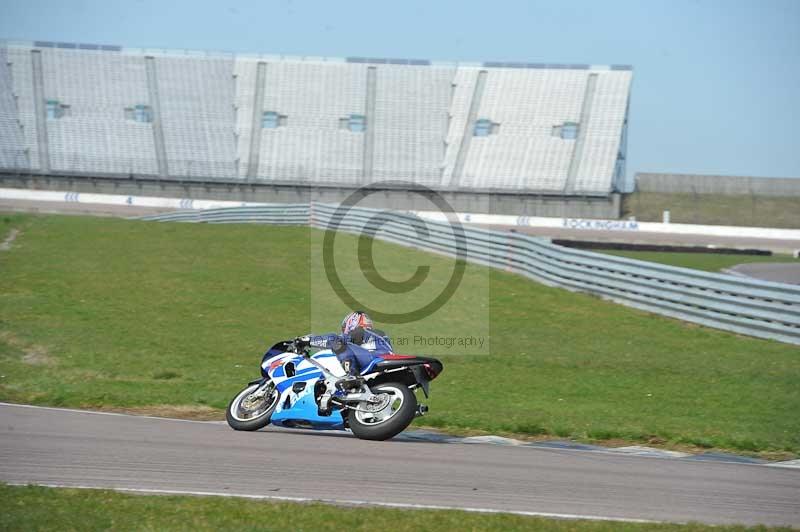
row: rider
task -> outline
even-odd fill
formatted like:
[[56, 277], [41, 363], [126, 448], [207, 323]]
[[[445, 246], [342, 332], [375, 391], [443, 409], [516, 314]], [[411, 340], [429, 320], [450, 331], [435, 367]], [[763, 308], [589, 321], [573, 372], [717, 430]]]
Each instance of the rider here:
[[382, 332], [374, 329], [372, 319], [364, 311], [353, 311], [343, 319], [341, 326], [341, 335], [334, 333], [322, 335], [314, 335], [298, 338], [301, 343], [305, 343], [313, 347], [332, 349], [342, 365], [350, 380], [360, 375], [361, 370], [371, 362], [374, 356], [378, 354], [391, 353], [393, 349], [389, 337]]

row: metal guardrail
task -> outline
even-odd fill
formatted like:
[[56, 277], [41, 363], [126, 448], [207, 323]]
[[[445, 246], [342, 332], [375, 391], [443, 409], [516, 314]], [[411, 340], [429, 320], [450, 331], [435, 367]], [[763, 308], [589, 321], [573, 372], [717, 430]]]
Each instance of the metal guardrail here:
[[289, 225], [306, 225], [323, 230], [332, 229], [359, 234], [367, 232], [376, 238], [405, 246], [457, 257], [459, 246], [467, 261], [514, 272], [548, 285], [594, 294], [628, 306], [687, 321], [746, 335], [800, 345], [800, 286], [764, 281], [670, 266], [601, 254], [553, 245], [549, 239], [513, 233], [467, 227], [455, 232], [448, 223], [424, 220], [412, 214], [353, 207], [344, 216], [332, 205], [314, 203], [231, 208], [171, 213], [140, 218], [146, 220], [223, 223], [259, 223]]
[[144, 216], [136, 219], [148, 221], [171, 221], [217, 223], [257, 223], [279, 225], [308, 225], [309, 219], [309, 203], [301, 204], [280, 204], [251, 207], [244, 207], [209, 209], [193, 211], [179, 211], [162, 214]]

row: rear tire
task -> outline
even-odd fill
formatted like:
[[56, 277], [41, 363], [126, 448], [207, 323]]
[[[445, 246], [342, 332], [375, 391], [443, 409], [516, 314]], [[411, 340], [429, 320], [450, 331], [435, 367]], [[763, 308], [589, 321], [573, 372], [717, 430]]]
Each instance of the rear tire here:
[[254, 431], [265, 427], [270, 421], [271, 415], [274, 411], [278, 401], [278, 394], [271, 382], [263, 398], [259, 400], [250, 397], [261, 385], [257, 384], [249, 385], [237, 394], [230, 403], [226, 411], [226, 420], [232, 429], [242, 431]]
[[[408, 427], [415, 417], [417, 409], [417, 403], [416, 396], [406, 385], [398, 383], [387, 383], [374, 386], [371, 390], [375, 395], [388, 394], [389, 405], [374, 415], [350, 409], [348, 416], [349, 426], [355, 436], [361, 439], [382, 441], [392, 438]], [[368, 405], [365, 401], [357, 405], [358, 409], [363, 409]]]

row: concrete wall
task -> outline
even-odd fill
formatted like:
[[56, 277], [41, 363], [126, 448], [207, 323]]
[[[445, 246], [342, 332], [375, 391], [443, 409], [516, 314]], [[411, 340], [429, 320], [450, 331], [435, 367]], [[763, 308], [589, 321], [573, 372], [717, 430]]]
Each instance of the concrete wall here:
[[[341, 203], [358, 189], [351, 187], [320, 187], [276, 184], [232, 182], [158, 180], [154, 178], [137, 178], [125, 179], [105, 177], [89, 178], [76, 176], [32, 175], [13, 173], [0, 173], [0, 187], [148, 196], [227, 200], [272, 203], [293, 203], [315, 201], [330, 203]], [[614, 219], [620, 216], [620, 198], [617, 193], [606, 197], [551, 196], [453, 191], [439, 193], [456, 212], [556, 217]], [[366, 189], [374, 192], [359, 202], [358, 206], [401, 210], [430, 210], [431, 202], [419, 194], [410, 190], [385, 188], [387, 189]]]
[[746, 195], [774, 197], [784, 197], [789, 196], [800, 197], [800, 178], [776, 178], [680, 174], [636, 173], [636, 192], [648, 192], [686, 194]]

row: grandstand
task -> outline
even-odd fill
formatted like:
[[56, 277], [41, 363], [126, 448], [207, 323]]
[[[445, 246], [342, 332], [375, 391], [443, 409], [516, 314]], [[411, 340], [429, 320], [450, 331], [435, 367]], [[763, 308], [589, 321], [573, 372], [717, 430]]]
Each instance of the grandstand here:
[[146, 194], [157, 184], [160, 193], [200, 194], [258, 200], [291, 201], [305, 194], [335, 202], [362, 185], [384, 190], [381, 207], [413, 208], [407, 182], [441, 191], [457, 210], [522, 214], [616, 217], [619, 213], [618, 187], [624, 176], [626, 129], [631, 67], [508, 63], [445, 63], [417, 60], [275, 56], [143, 49], [68, 43], [4, 41], [0, 43], [0, 169], [5, 185], [31, 186], [44, 177], [51, 186], [85, 189], [132, 187]]

